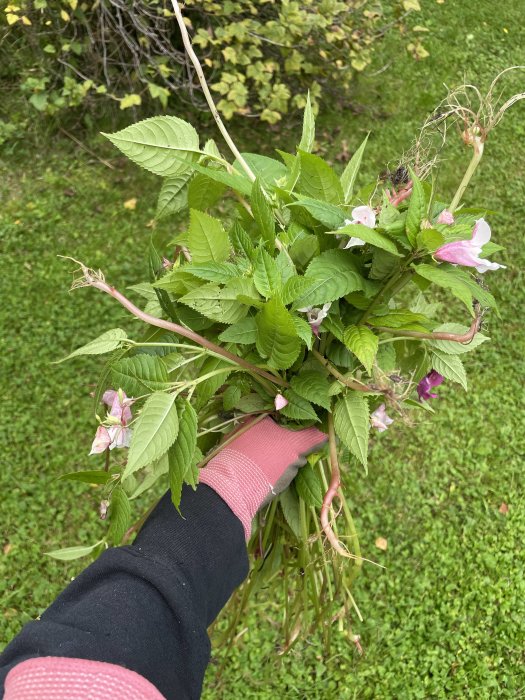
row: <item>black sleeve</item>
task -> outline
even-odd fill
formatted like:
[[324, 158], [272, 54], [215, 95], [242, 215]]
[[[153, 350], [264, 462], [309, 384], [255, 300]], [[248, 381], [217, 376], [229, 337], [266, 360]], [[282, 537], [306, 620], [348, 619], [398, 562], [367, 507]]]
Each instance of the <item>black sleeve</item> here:
[[37, 621], [28, 623], [0, 656], [0, 697], [3, 697], [4, 680], [9, 670], [18, 663], [31, 657], [46, 656], [74, 657], [109, 662], [134, 670], [152, 682], [167, 699], [180, 700], [199, 698], [210, 651], [207, 629], [235, 589], [247, 575], [248, 563], [243, 527], [238, 519], [220, 497], [206, 485], [200, 485], [196, 491], [184, 486], [181, 504], [182, 518], [171, 503], [169, 492], [162, 498], [132, 545], [108, 550], [82, 572], [58, 597]]

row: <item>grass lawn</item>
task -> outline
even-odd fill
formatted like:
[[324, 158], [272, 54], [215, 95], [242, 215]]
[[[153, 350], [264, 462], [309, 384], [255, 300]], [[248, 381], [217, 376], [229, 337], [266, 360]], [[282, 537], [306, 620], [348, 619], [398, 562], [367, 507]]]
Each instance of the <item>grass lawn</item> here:
[[[525, 698], [525, 514], [522, 410], [525, 367], [525, 344], [520, 317], [525, 300], [523, 225], [525, 218], [525, 102], [515, 108], [488, 139], [484, 163], [467, 198], [497, 211], [490, 218], [495, 241], [508, 248], [500, 257], [509, 269], [485, 275], [499, 301], [502, 317], [489, 316], [486, 330], [493, 340], [468, 359], [469, 393], [449, 383], [441, 388], [437, 415], [416, 430], [396, 425], [373, 444], [369, 477], [359, 472], [345, 475], [364, 554], [387, 567], [366, 566], [353, 591], [365, 618], [363, 624], [353, 621], [353, 631], [361, 635], [365, 654], [361, 658], [343, 635], [336, 635], [331, 657], [325, 657], [317, 634], [298, 643], [287, 657], [275, 655], [280, 639], [271, 601], [261, 595], [239, 630], [245, 632], [229, 652], [214, 649], [214, 662], [224, 664], [220, 680], [211, 665], [204, 698], [316, 699]], [[114, 158], [112, 171], [65, 139], [50, 137], [37, 147], [6, 143], [0, 162], [0, 298], [1, 360], [0, 373], [0, 492], [2, 496], [0, 528], [0, 639], [5, 644], [27, 621], [40, 613], [83, 564], [64, 565], [43, 556], [43, 551], [80, 542], [91, 543], [100, 538], [96, 492], [55, 480], [58, 474], [90, 466], [87, 455], [95, 426], [89, 394], [101, 363], [95, 359], [49, 364], [103, 331], [118, 325], [133, 331], [133, 322], [113, 303], [90, 289], [67, 294], [70, 267], [55, 256], [67, 253], [105, 270], [107, 277], [121, 287], [141, 281], [159, 181], [117, 158], [101, 138], [81, 136], [99, 155]], [[486, 87], [500, 68], [525, 63], [525, 32], [520, 0], [495, 3], [422, 0], [422, 13], [413, 19], [430, 30], [422, 35], [430, 57], [416, 64], [405, 52], [403, 37], [389, 36], [375, 60], [377, 76], [361, 77], [351, 104], [364, 107], [343, 116], [324, 111], [319, 130], [320, 145], [335, 159], [334, 132], [353, 150], [372, 128], [363, 178], [371, 176], [407, 147], [419, 124], [444, 94], [442, 83], [457, 84], [465, 77]], [[468, 154], [459, 148], [444, 165], [440, 190], [452, 194]], [[283, 127], [278, 146], [295, 143], [297, 122]], [[447, 299], [450, 320], [461, 321], [465, 314]], [[510, 80], [510, 88], [523, 89], [524, 73]], [[387, 538], [389, 548], [383, 552], [373, 545], [377, 537]], [[124, 201], [137, 197], [136, 209], [124, 208]], [[499, 513], [500, 504], [508, 503], [508, 514]], [[256, 148], [257, 138], [245, 148]], [[170, 233], [168, 224], [158, 234]]]

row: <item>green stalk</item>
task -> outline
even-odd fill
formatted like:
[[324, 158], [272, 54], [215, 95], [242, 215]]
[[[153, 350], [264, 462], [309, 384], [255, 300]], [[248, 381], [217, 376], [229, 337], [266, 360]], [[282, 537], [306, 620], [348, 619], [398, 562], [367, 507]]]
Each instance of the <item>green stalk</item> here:
[[451, 213], [455, 212], [470, 181], [482, 158], [484, 148], [484, 144], [479, 136], [473, 136], [474, 140], [473, 146], [474, 150], [474, 153], [468, 167], [460, 184], [448, 209]]

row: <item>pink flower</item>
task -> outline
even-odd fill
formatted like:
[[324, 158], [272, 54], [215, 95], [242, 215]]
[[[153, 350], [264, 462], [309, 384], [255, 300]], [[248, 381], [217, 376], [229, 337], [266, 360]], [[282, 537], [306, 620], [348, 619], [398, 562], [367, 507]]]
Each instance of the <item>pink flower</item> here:
[[322, 322], [328, 315], [328, 312], [331, 306], [331, 302], [324, 304], [322, 308], [308, 307], [298, 309], [299, 312], [303, 312], [307, 314], [308, 323], [309, 323], [314, 334], [317, 336], [319, 335], [319, 329]]
[[443, 224], [450, 225], [454, 224], [454, 217], [452, 213], [446, 209], [444, 209], [439, 215], [437, 219], [437, 223], [439, 224]]
[[432, 388], [439, 386], [444, 381], [444, 377], [436, 371], [433, 370], [425, 376], [419, 383], [417, 387], [417, 392], [421, 402], [429, 400], [431, 398], [438, 398], [437, 394], [431, 392]]
[[[369, 228], [374, 228], [376, 224], [376, 215], [374, 210], [370, 207], [366, 205], [362, 205], [354, 208], [351, 214], [353, 220], [345, 220], [344, 225], [357, 224], [361, 224]], [[353, 247], [365, 245], [365, 241], [357, 237], [351, 237], [348, 242], [344, 247], [345, 250]]]
[[132, 432], [130, 428], [124, 427], [121, 425], [115, 425], [108, 428], [108, 433], [111, 440], [111, 444], [109, 445], [109, 449], [128, 447], [130, 446]]
[[370, 419], [372, 427], [376, 428], [379, 432], [383, 432], [389, 428], [387, 427], [395, 421], [386, 414], [386, 408], [385, 404], [382, 404], [371, 414]]
[[120, 388], [118, 391], [112, 390], [107, 390], [103, 395], [102, 399], [105, 404], [110, 407], [109, 416], [116, 419], [122, 423], [122, 425], [126, 425], [132, 420], [132, 415], [130, 407], [134, 401], [132, 398], [128, 398], [125, 393]]
[[111, 444], [112, 440], [106, 427], [100, 425], [97, 429], [95, 437], [93, 441], [91, 450], [89, 455], [98, 454], [104, 452]]
[[282, 394], [278, 393], [275, 397], [274, 402], [276, 411], [277, 410], [278, 411], [285, 407], [289, 403], [288, 401]]
[[491, 232], [489, 224], [482, 218], [477, 220], [473, 230], [471, 239], [448, 243], [440, 247], [434, 254], [437, 259], [459, 265], [471, 267], [475, 267], [479, 273], [483, 273], [489, 270], [496, 270], [505, 266], [479, 257], [482, 250], [482, 246], [489, 242], [491, 237]]

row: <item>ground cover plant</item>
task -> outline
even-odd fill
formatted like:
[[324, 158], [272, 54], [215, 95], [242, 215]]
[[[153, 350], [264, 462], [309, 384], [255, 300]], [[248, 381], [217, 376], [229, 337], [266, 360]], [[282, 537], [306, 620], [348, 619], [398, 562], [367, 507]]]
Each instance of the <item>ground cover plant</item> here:
[[[357, 508], [364, 536], [369, 540], [369, 533], [388, 535], [389, 551], [374, 555], [390, 565], [386, 575], [369, 569], [359, 591], [365, 597], [365, 657], [353, 670], [352, 682], [339, 660], [315, 660], [315, 646], [301, 645], [283, 677], [290, 697], [316, 697], [316, 678], [337, 696], [355, 696], [366, 696], [368, 683], [374, 683], [374, 697], [439, 695], [444, 683], [460, 696], [468, 695], [470, 682], [474, 697], [489, 697], [490, 690], [505, 695], [505, 683], [517, 682], [508, 697], [519, 696], [519, 630], [518, 572], [514, 544], [522, 526], [517, 489], [519, 451], [514, 398], [503, 403], [504, 375], [517, 380], [519, 331], [507, 309], [519, 309], [519, 271], [511, 268], [509, 281], [502, 279], [502, 308], [508, 331], [501, 332], [499, 322], [490, 322], [490, 333], [499, 343], [484, 347], [488, 359], [474, 362], [476, 382], [465, 399], [442, 388], [441, 414], [427, 429], [410, 438], [386, 433], [392, 453], [374, 447], [369, 482], [352, 476], [352, 502], [382, 503], [366, 513]], [[86, 219], [80, 202], [64, 197], [59, 188], [67, 189], [68, 177], [47, 175], [43, 192], [31, 181], [22, 184], [25, 198], [10, 204], [11, 219], [49, 233], [41, 252], [34, 248], [32, 266], [41, 281], [38, 291], [50, 297], [61, 273], [48, 250], [66, 241], [67, 226], [41, 210], [55, 189], [80, 219]], [[269, 672], [259, 672], [261, 648], [271, 652], [273, 636], [256, 630], [250, 619], [246, 631], [228, 656], [231, 669], [225, 669], [225, 697], [247, 692], [237, 684], [238, 676], [250, 684], [249, 696], [265, 698], [269, 687], [282, 689]], [[147, 221], [142, 205], [147, 206], [139, 184], [124, 183], [132, 195], [140, 191], [138, 213], [125, 209], [113, 191], [97, 195], [121, 206], [122, 213], [112, 230], [112, 250], [131, 258], [129, 216], [137, 226]], [[43, 450], [48, 463], [70, 465], [75, 451], [61, 440], [59, 451], [49, 423], [47, 446], [23, 444], [9, 460], [13, 470], [26, 459], [41, 463]], [[66, 397], [57, 383], [51, 392], [67, 425], [79, 427], [71, 439], [84, 443], [88, 424], [68, 415], [66, 401], [78, 403], [78, 382], [73, 369], [67, 371]], [[70, 525], [81, 520], [77, 504], [51, 482], [49, 492], [56, 511], [38, 513], [43, 533], [57, 529], [49, 518], [66, 511]], [[512, 219], [509, 212], [521, 195], [518, 187], [503, 193], [503, 212], [497, 219], [517, 267], [521, 250], [512, 245]], [[502, 137], [490, 143], [499, 157], [507, 156], [510, 170], [518, 168], [519, 152], [513, 127], [502, 125]], [[107, 239], [96, 232], [103, 219], [95, 212], [95, 220], [86, 224], [82, 256], [95, 255]], [[29, 526], [18, 519], [18, 536], [15, 531], [15, 507], [9, 531], [16, 545], [5, 560], [8, 565], [29, 555], [17, 543]], [[481, 173], [481, 191], [494, 200], [501, 195], [497, 169], [488, 162], [488, 174]], [[51, 321], [61, 329], [58, 342], [69, 349], [88, 339], [80, 334], [78, 344], [65, 335], [63, 315], [72, 313], [63, 299], [62, 312]], [[409, 128], [394, 117], [388, 125], [392, 139], [401, 139], [397, 147], [407, 144]], [[27, 596], [27, 585], [11, 590], [13, 606], [33, 611]], [[18, 469], [17, 484], [10, 498], [19, 497], [19, 489], [33, 489], [31, 479]], [[125, 283], [136, 279], [136, 274], [116, 264], [110, 274]], [[101, 331], [112, 313], [115, 325], [127, 324], [108, 304], [98, 325]], [[98, 188], [79, 177], [79, 185], [90, 202]], [[306, 684], [297, 673], [297, 660], [313, 669]], [[372, 174], [370, 161], [385, 162], [372, 142], [366, 173]], [[501, 500], [511, 503], [508, 519], [496, 512]], [[417, 566], [419, 577], [415, 585], [413, 571], [406, 572], [400, 558]], [[29, 368], [44, 360], [39, 354], [25, 358]], [[48, 332], [36, 313], [35, 323], [42, 337]], [[11, 433], [10, 446], [23, 437], [19, 429]], [[45, 605], [45, 595], [37, 590], [34, 604]], [[436, 627], [435, 602], [439, 602], [441, 624]], [[476, 418], [486, 416], [481, 437]], [[469, 428], [468, 453], [464, 453], [465, 428]], [[493, 442], [500, 444], [497, 458], [491, 458]], [[499, 581], [495, 557], [506, 573]], [[422, 474], [418, 455], [427, 450]], [[61, 237], [55, 240], [50, 227], [57, 226]], [[499, 437], [500, 423], [506, 424], [504, 440]], [[73, 300], [75, 313], [80, 313], [83, 305]], [[59, 353], [46, 351], [46, 357], [54, 360]], [[65, 374], [46, 369], [53, 378]], [[35, 544], [29, 550], [36, 558], [38, 549]], [[56, 160], [53, 167], [59, 172], [63, 165]], [[54, 571], [43, 562], [40, 571]], [[9, 228], [12, 237], [20, 223]], [[21, 327], [26, 347], [29, 338]], [[45, 534], [48, 544], [57, 539]], [[366, 550], [373, 552], [373, 537]], [[421, 97], [420, 115], [426, 106]], [[24, 208], [36, 200], [36, 208]], [[357, 148], [360, 138], [350, 143]], [[34, 503], [40, 498], [34, 489]], [[32, 274], [24, 268], [26, 278]]]

